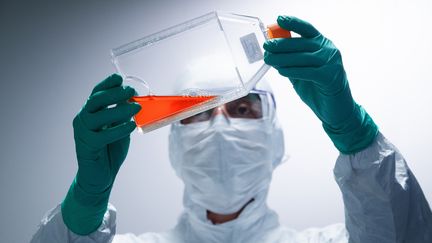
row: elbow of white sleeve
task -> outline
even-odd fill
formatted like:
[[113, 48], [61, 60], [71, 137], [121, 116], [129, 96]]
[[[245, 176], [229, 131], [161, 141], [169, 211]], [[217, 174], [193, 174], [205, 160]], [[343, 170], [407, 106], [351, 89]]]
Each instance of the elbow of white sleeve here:
[[36, 243], [49, 242], [56, 243], [81, 242], [98, 243], [107, 242], [111, 242], [116, 232], [116, 210], [113, 205], [109, 204], [108, 209], [104, 216], [103, 222], [97, 230], [89, 235], [83, 236], [78, 235], [69, 230], [63, 221], [61, 211], [61, 205], [59, 205], [53, 209], [47, 212], [47, 213], [42, 219], [38, 227], [37, 231], [32, 238], [31, 243]]
[[415, 177], [409, 168], [405, 160], [396, 147], [387, 140], [382, 134], [378, 134], [376, 140], [367, 148], [357, 153], [350, 155], [340, 155], [334, 169], [335, 178], [342, 192], [345, 208], [346, 225], [353, 242], [432, 242], [432, 214], [428, 203]]

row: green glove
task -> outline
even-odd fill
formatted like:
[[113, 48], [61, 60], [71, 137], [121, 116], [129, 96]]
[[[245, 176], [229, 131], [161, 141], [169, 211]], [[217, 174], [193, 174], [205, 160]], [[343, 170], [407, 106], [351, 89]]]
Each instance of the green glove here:
[[128, 103], [128, 101], [135, 93], [134, 88], [122, 86], [122, 78], [115, 73], [96, 86], [85, 104], [73, 121], [75, 144], [78, 163], [78, 171], [65, 199], [62, 204], [62, 216], [65, 223], [70, 230], [79, 235], [87, 235], [96, 230], [100, 226], [107, 208], [110, 192], [117, 173], [127, 154], [130, 142], [130, 133], [137, 127], [130, 118], [142, 108], [137, 103]]
[[340, 51], [334, 46], [332, 42], [319, 33], [312, 25], [295, 17], [279, 16], [277, 22], [283, 28], [297, 33], [302, 36], [298, 38], [271, 39], [264, 43], [264, 61], [275, 68], [283, 76], [288, 77], [300, 98], [308, 105], [321, 121], [326, 132], [338, 150], [345, 154], [351, 154], [360, 151], [372, 143], [378, 132], [378, 128], [370, 117], [362, 107], [355, 103], [352, 97], [343, 65]]

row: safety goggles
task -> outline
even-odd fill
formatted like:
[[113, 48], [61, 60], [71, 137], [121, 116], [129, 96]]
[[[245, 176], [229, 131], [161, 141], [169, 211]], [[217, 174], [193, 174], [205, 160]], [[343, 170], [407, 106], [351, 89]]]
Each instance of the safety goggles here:
[[233, 101], [227, 103], [221, 106], [202, 112], [190, 117], [184, 119], [180, 121], [180, 124], [187, 125], [211, 120], [216, 114], [223, 113], [226, 117], [236, 119], [246, 119], [250, 120], [267, 118], [271, 116], [274, 109], [275, 104], [274, 99], [272, 94], [266, 91], [259, 90], [253, 89], [248, 95]]

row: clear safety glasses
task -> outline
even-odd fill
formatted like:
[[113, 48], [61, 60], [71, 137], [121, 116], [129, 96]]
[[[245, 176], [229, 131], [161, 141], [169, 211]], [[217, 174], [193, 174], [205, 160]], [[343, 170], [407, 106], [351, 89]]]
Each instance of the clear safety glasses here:
[[180, 124], [185, 125], [197, 123], [211, 120], [216, 114], [222, 113], [229, 118], [240, 119], [261, 119], [271, 117], [275, 107], [274, 99], [272, 94], [268, 92], [254, 89], [248, 95], [233, 101], [227, 103], [223, 105], [197, 114], [188, 118], [180, 120]]

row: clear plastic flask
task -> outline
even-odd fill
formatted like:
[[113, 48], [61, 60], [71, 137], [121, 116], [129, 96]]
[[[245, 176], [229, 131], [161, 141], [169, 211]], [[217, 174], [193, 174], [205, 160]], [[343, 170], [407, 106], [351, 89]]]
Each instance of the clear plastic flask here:
[[290, 37], [290, 32], [282, 29], [276, 25], [265, 27], [261, 21], [256, 17], [220, 12], [212, 12], [115, 48], [111, 50], [112, 60], [118, 73], [123, 77], [125, 84], [134, 87], [139, 93], [130, 100], [140, 104], [142, 109], [134, 118], [139, 129], [145, 133], [171, 123], [191, 116], [247, 95], [270, 67], [263, 62], [263, 43], [269, 38], [284, 37]]

